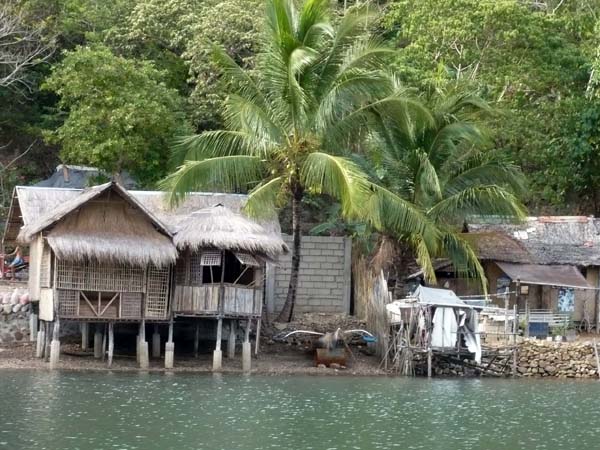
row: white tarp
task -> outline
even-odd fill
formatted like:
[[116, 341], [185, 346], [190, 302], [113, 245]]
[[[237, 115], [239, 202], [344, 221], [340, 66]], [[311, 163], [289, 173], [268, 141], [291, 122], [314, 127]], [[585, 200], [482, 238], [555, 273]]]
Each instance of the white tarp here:
[[459, 306], [466, 308], [470, 308], [470, 306], [463, 302], [452, 290], [432, 288], [421, 286], [419, 286], [412, 295], [421, 303], [439, 306], [452, 306], [454, 307]]
[[431, 336], [431, 346], [435, 348], [452, 348], [456, 346], [458, 325], [456, 319], [455, 313], [453, 308], [445, 307], [437, 307], [432, 320], [433, 324], [433, 328]]

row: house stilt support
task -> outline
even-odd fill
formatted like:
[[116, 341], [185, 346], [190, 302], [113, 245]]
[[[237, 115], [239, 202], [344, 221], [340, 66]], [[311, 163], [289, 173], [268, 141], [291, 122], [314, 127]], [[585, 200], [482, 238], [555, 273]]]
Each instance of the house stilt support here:
[[139, 367], [146, 370], [149, 366], [149, 354], [148, 343], [145, 336], [145, 322], [144, 320], [140, 323], [139, 338], [138, 354], [139, 360]]
[[174, 366], [174, 353], [173, 330], [173, 318], [169, 321], [168, 339], [165, 345], [165, 369], [172, 369]]
[[50, 368], [53, 369], [57, 367], [59, 361], [60, 349], [60, 343], [59, 338], [60, 334], [60, 324], [58, 315], [55, 315], [55, 321], [53, 331], [53, 336], [51, 344], [50, 353]]
[[46, 331], [46, 325], [44, 321], [40, 321], [39, 326], [39, 330], [37, 334], [36, 351], [36, 357], [39, 358], [43, 358], [44, 356], [45, 339]]
[[236, 323], [234, 319], [230, 320], [229, 328], [228, 345], [227, 347], [228, 351], [228, 357], [229, 359], [233, 359], [235, 355], [236, 337]]
[[155, 358], [160, 358], [161, 354], [161, 348], [160, 335], [159, 331], [158, 324], [154, 324], [154, 331], [152, 337], [152, 357]]
[[108, 367], [112, 366], [114, 351], [114, 324], [113, 322], [109, 322], [108, 327]]
[[195, 326], [194, 350], [194, 357], [198, 359], [199, 353], [199, 349], [200, 329], [200, 325], [199, 321], [196, 321]]
[[89, 326], [88, 322], [83, 322], [80, 324], [81, 338], [81, 347], [82, 351], [86, 351], [88, 350], [89, 338]]
[[102, 358], [102, 342], [103, 340], [101, 328], [101, 324], [96, 324], [95, 326], [94, 341], [94, 358], [98, 359]]
[[216, 347], [213, 353], [213, 364], [212, 371], [220, 371], [222, 367], [222, 352], [221, 348], [222, 332], [222, 323], [223, 319], [219, 317], [218, 321], [217, 326]]
[[251, 345], [249, 337], [250, 337], [251, 320], [248, 319], [245, 332], [245, 336], [244, 341], [242, 345], [242, 366], [244, 372], [251, 372]]

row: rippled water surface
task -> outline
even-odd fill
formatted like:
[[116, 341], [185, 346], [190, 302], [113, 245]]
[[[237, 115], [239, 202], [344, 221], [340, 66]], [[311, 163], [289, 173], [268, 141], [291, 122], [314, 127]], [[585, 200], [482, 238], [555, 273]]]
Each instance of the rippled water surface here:
[[326, 449], [486, 449], [552, 449], [600, 449], [600, 384], [596, 382], [519, 381], [509, 380], [437, 380], [394, 378], [288, 377], [139, 374], [3, 371], [0, 375], [0, 448], [21, 449]]

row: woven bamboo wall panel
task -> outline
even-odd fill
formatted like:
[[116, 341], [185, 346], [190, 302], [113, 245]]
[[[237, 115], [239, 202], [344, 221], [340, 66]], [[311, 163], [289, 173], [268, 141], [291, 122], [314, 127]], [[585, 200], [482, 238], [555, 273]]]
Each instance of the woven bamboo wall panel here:
[[57, 263], [57, 287], [60, 289], [74, 289], [90, 291], [135, 292], [144, 292], [145, 284], [145, 269], [122, 265], [103, 265], [86, 262], [80, 263], [59, 260]]
[[79, 313], [79, 292], [75, 291], [65, 290], [57, 290], [58, 303], [59, 315], [63, 317], [76, 317]]
[[167, 317], [168, 309], [168, 295], [169, 273], [169, 269], [160, 269], [152, 267], [148, 271], [147, 290], [145, 308], [145, 317], [152, 318], [163, 319]]
[[40, 287], [44, 287], [46, 288], [51, 287], [51, 282], [52, 278], [51, 273], [51, 251], [49, 245], [44, 242], [42, 246], [41, 258], [40, 263]]
[[131, 293], [125, 292], [121, 294], [121, 318], [133, 319], [136, 318], [141, 318], [142, 306], [142, 293]]

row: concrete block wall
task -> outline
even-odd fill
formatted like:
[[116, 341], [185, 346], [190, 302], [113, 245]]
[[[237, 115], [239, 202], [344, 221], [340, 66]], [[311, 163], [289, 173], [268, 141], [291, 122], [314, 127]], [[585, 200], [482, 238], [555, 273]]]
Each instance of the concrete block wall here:
[[[298, 291], [295, 312], [300, 313], [350, 313], [351, 276], [351, 238], [343, 237], [315, 236], [302, 236], [302, 242]], [[266, 296], [267, 309], [271, 313], [278, 313], [282, 308], [286, 298], [291, 270], [291, 254], [280, 256], [277, 266], [268, 266], [267, 271]], [[292, 249], [292, 237], [288, 235], [283, 235], [285, 241]]]

